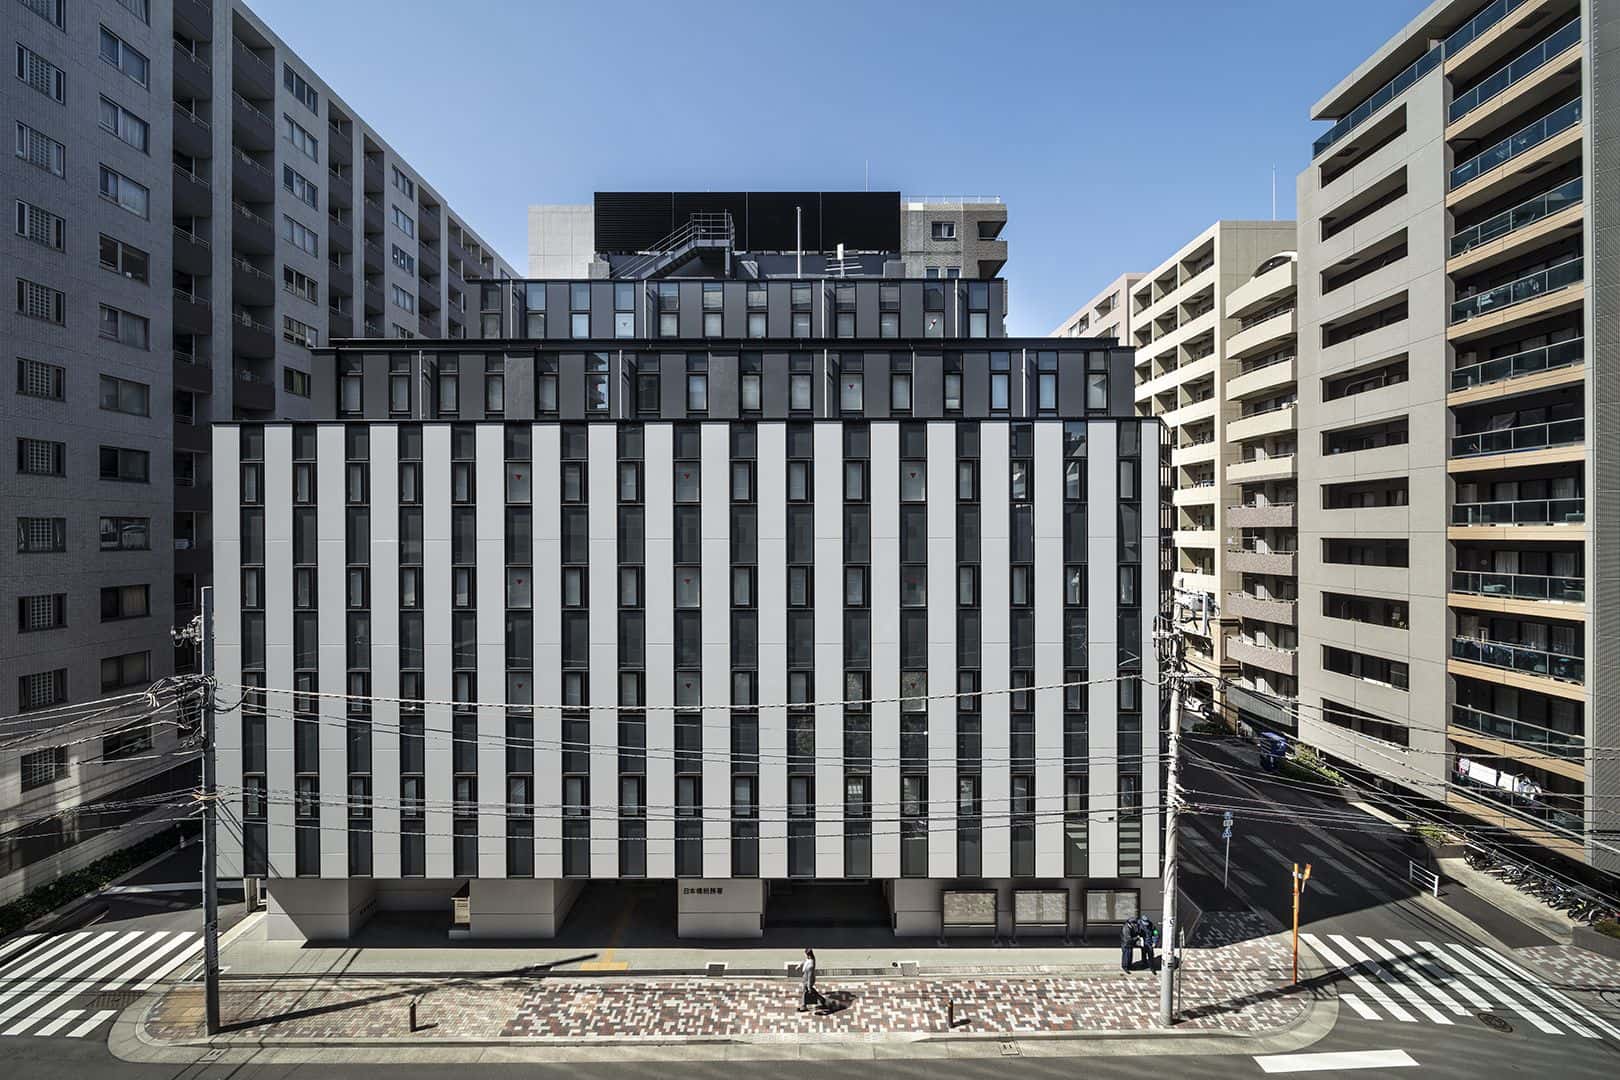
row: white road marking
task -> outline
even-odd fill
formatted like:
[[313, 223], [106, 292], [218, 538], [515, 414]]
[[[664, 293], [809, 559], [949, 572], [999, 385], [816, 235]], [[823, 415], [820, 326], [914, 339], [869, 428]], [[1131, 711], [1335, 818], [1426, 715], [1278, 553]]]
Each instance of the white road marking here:
[[[0, 992], [0, 1003], [24, 993], [24, 1001], [40, 995], [27, 993], [42, 985], [48, 985], [40, 981], [44, 977], [76, 964], [82, 955], [95, 949], [117, 936], [111, 932], [76, 938], [70, 947], [54, 950], [48, 958], [49, 964], [43, 963], [30, 973], [29, 978], [16, 980]], [[0, 1020], [4, 1019], [19, 1007], [13, 1006], [12, 1010], [0, 1014]]]
[[1418, 950], [1404, 942], [1396, 939], [1388, 939], [1387, 943], [1394, 952], [1405, 958], [1407, 962], [1423, 969], [1431, 979], [1444, 984], [1476, 1010], [1487, 1010], [1491, 1008], [1491, 1004], [1459, 977], [1442, 966], [1439, 959]]
[[1545, 1034], [1563, 1034], [1560, 1030], [1549, 1023], [1526, 1005], [1508, 996], [1494, 983], [1488, 981], [1476, 974], [1463, 958], [1442, 953], [1439, 946], [1426, 941], [1418, 941], [1418, 945], [1435, 955], [1444, 956], [1447, 963], [1466, 978], [1474, 983], [1501, 1004], [1519, 1013]]
[[40, 934], [25, 934], [11, 941], [0, 947], [0, 960], [13, 955], [29, 944], [39, 939]]
[[1432, 1021], [1439, 1024], [1450, 1025], [1453, 1021], [1427, 1002], [1410, 987], [1386, 971], [1383, 967], [1364, 953], [1347, 937], [1337, 934], [1328, 935], [1352, 960], [1366, 968], [1370, 968], [1380, 981], [1388, 985]]
[[1360, 936], [1359, 940], [1374, 954], [1389, 966], [1390, 970], [1398, 975], [1402, 974], [1401, 967], [1405, 967], [1405, 974], [1411, 978], [1419, 988], [1431, 996], [1454, 1015], [1466, 1015], [1467, 1011], [1441, 987], [1431, 983], [1425, 974], [1409, 963], [1403, 964], [1376, 940], [1365, 936]]
[[1578, 1035], [1589, 1038], [1600, 1038], [1598, 1034], [1581, 1024], [1566, 1011], [1561, 1014], [1560, 1005], [1545, 998], [1530, 985], [1514, 977], [1512, 973], [1501, 968], [1490, 957], [1487, 950], [1459, 945], [1450, 946], [1454, 952], [1465, 952], [1474, 966], [1487, 975], [1494, 978], [1507, 989], [1513, 990]]
[[124, 971], [120, 977], [108, 983], [101, 988], [104, 992], [122, 988], [142, 977], [141, 972], [154, 964], [160, 958], [182, 945], [191, 945], [201, 939], [191, 932], [177, 934], [157, 949]]
[[[140, 984], [135, 987], [135, 991], [142, 993], [152, 988], [155, 984], [181, 965], [193, 959], [200, 950], [203, 943], [199, 936], [171, 960], [167, 961], [159, 968], [148, 973]], [[229, 969], [222, 967], [221, 971]]]
[[1342, 1052], [1287, 1054], [1254, 1057], [1256, 1063], [1266, 1074], [1283, 1074], [1304, 1072], [1415, 1067], [1418, 1063], [1402, 1050], [1378, 1050]]
[[1556, 989], [1539, 976], [1492, 950], [1481, 947], [1478, 951], [1496, 959], [1501, 967], [1522, 977], [1529, 983], [1545, 992], [1548, 996], [1561, 1002], [1610, 1036], [1620, 1040], [1620, 1031], [1603, 1019]]
[[1313, 934], [1303, 933], [1299, 936], [1329, 963], [1342, 971], [1365, 993], [1375, 1002], [1381, 1005], [1397, 1020], [1408, 1023], [1415, 1022], [1416, 1018], [1389, 997], [1374, 983], [1358, 971], [1354, 965], [1340, 960], [1337, 955]]
[[54, 1034], [71, 1021], [82, 1014], [82, 1009], [71, 1009], [63, 1012], [51, 1023], [35, 1032], [35, 1037], [46, 1037]]
[[115, 1010], [105, 1010], [96, 1013], [78, 1027], [67, 1034], [69, 1038], [83, 1038], [106, 1021], [115, 1015]]
[[1348, 1005], [1364, 1019], [1371, 1020], [1380, 1020], [1381, 1018], [1375, 1011], [1370, 1008], [1355, 994], [1346, 992], [1339, 995], [1339, 1000]]
[[[46, 1019], [82, 993], [100, 992], [106, 988], [99, 985], [105, 971], [118, 969], [168, 936], [169, 931], [150, 932], [132, 932], [120, 935], [118, 939], [83, 960], [68, 977], [44, 985], [30, 999], [35, 1002], [53, 992], [60, 990], [60, 994], [0, 1033], [6, 1036], [20, 1035], [33, 1025]], [[0, 1022], [7, 1020], [21, 1010], [16, 1008], [0, 1014]], [[137, 969], [148, 961], [142, 960], [137, 965]]]

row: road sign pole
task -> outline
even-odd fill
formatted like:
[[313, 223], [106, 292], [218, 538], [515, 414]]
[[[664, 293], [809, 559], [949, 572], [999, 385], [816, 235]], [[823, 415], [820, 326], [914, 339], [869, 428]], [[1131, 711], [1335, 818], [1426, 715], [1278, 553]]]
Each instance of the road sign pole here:
[[1298, 980], [1298, 955], [1300, 899], [1304, 884], [1309, 880], [1311, 865], [1307, 863], [1302, 876], [1298, 863], [1293, 863], [1293, 984], [1297, 986]]
[[1230, 845], [1231, 834], [1229, 830], [1224, 831], [1225, 849], [1225, 857], [1223, 865], [1223, 890], [1228, 889], [1229, 881]]

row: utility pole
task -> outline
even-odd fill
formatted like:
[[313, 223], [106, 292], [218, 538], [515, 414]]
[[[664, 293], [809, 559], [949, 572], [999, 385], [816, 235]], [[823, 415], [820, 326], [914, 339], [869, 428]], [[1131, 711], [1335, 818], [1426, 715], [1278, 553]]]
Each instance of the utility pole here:
[[202, 858], [204, 959], [206, 1030], [210, 1037], [220, 1032], [217, 860], [217, 797], [215, 751], [215, 724], [214, 591], [211, 585], [202, 588], [201, 669], [204, 678], [202, 767], [203, 771], [203, 835]]
[[1173, 1023], [1174, 1007], [1173, 971], [1175, 958], [1177, 891], [1176, 877], [1179, 794], [1179, 737], [1182, 678], [1179, 644], [1171, 630], [1169, 638], [1171, 662], [1169, 666], [1170, 703], [1164, 856], [1163, 888], [1164, 892], [1163, 941], [1166, 953], [1161, 957], [1160, 1024], [1168, 1028]]
[[1300, 899], [1305, 884], [1310, 878], [1311, 864], [1307, 862], [1302, 876], [1298, 863], [1293, 863], [1293, 985], [1298, 985], [1298, 952]]

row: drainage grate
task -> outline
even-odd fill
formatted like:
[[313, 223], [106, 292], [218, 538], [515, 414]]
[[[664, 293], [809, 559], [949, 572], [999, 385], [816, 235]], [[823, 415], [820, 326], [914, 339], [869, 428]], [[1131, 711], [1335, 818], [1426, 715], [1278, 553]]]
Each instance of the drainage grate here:
[[207, 1050], [198, 1060], [198, 1064], [202, 1064], [215, 1062], [222, 1058], [226, 1051], [225, 1047], [218, 1047]]
[[92, 999], [89, 1007], [90, 1011], [111, 1010], [123, 1010], [139, 1001], [143, 995], [134, 991], [110, 991], [98, 994]]
[[1021, 1050], [1016, 1042], [1008, 1041], [1003, 1041], [999, 1043], [1000, 1053], [1003, 1056], [1021, 1056]]
[[1513, 1031], [1512, 1025], [1500, 1016], [1489, 1012], [1482, 1012], [1477, 1014], [1479, 1021], [1489, 1028], [1502, 1033], [1509, 1033]]

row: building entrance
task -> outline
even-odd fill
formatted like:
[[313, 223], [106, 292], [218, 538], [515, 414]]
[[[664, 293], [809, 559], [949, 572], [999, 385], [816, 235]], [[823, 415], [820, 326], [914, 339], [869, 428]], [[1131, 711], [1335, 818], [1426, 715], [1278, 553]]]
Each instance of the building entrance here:
[[763, 923], [766, 928], [892, 927], [890, 908], [881, 881], [837, 881], [779, 880], [770, 882]]

